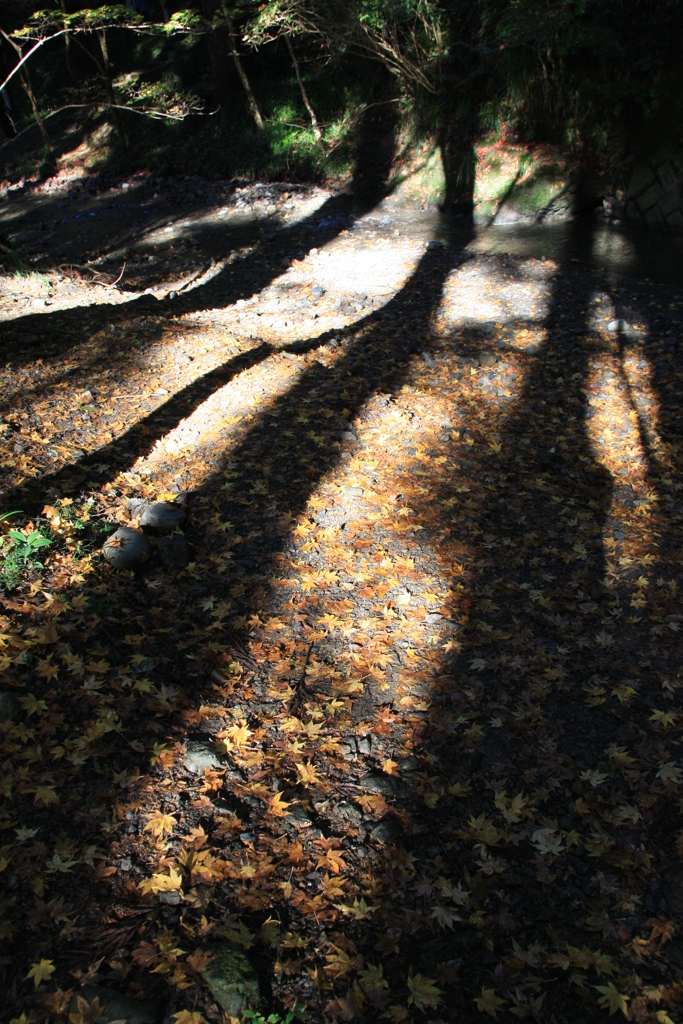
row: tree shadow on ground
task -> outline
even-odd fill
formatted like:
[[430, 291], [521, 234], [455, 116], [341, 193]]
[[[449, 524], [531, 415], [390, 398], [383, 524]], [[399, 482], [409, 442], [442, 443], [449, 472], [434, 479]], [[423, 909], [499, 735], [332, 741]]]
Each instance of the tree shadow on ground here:
[[[132, 915], [145, 941], [180, 923], [193, 930], [238, 909], [255, 929], [275, 910], [285, 932], [302, 931], [317, 942], [322, 921], [336, 946], [382, 967], [397, 1000], [405, 1002], [416, 974], [436, 979], [447, 996], [443, 1019], [476, 1019], [472, 999], [492, 989], [517, 1012], [538, 1019], [542, 1005], [563, 1022], [581, 993], [586, 1020], [602, 1020], [591, 986], [608, 970], [628, 971], [630, 943], [647, 933], [646, 917], [659, 911], [649, 886], [669, 868], [671, 793], [642, 790], [642, 776], [660, 755], [645, 727], [647, 684], [638, 679], [638, 659], [649, 652], [642, 634], [621, 616], [610, 588], [604, 538], [612, 496], [612, 480], [595, 459], [587, 398], [592, 368], [605, 343], [591, 325], [592, 296], [600, 277], [567, 263], [553, 276], [543, 341], [536, 352], [508, 353], [525, 376], [519, 397], [508, 406], [487, 405], [484, 388], [469, 391], [456, 414], [473, 444], [453, 459], [453, 439], [441, 438], [427, 467], [407, 451], [394, 498], [423, 528], [392, 533], [337, 529], [339, 564], [351, 569], [358, 554], [415, 560], [415, 601], [423, 588], [421, 575], [441, 575], [450, 591], [433, 624], [404, 612], [399, 597], [371, 614], [380, 630], [400, 654], [400, 671], [343, 692], [333, 711], [334, 675], [350, 644], [341, 626], [320, 624], [352, 591], [277, 602], [285, 573], [323, 566], [304, 529], [292, 530], [318, 488], [353, 457], [355, 441], [336, 443], [340, 425], [361, 420], [370, 399], [391, 410], [434, 351], [447, 367], [456, 354], [474, 357], [486, 346], [483, 330], [465, 326], [459, 339], [441, 334], [437, 320], [446, 281], [472, 257], [461, 247], [428, 251], [407, 283], [382, 312], [357, 323], [333, 365], [308, 364], [286, 394], [274, 401], [193, 497], [188, 534], [201, 550], [196, 565], [176, 580], [103, 572], [97, 587], [76, 583], [70, 601], [86, 590], [95, 615], [70, 624], [74, 647], [119, 669], [115, 713], [128, 745], [120, 744], [94, 686], [61, 697], [73, 736], [85, 735], [97, 713], [108, 746], [92, 746], [101, 777], [82, 778], [76, 747], [67, 747], [70, 777], [58, 761], [50, 776], [64, 791], [63, 804], [42, 810], [26, 802], [24, 820], [52, 835], [70, 834], [76, 821], [86, 840], [101, 843], [104, 818], [110, 858], [138, 857], [133, 875], [119, 874], [109, 895], [92, 901], [91, 917], [58, 957], [60, 967], [73, 967], [132, 940], [131, 925], [113, 912], [115, 903]], [[142, 854], [144, 785], [189, 829], [202, 827], [230, 866], [219, 888], [188, 873], [183, 906], [140, 897], [137, 882], [156, 868], [150, 850]], [[316, 980], [282, 967], [278, 992], [345, 1019], [387, 1009], [384, 986], [312, 969]], [[158, 742], [215, 736], [227, 719], [256, 736], [251, 763], [233, 746], [222, 777], [190, 783], [180, 753]], [[331, 882], [295, 859], [334, 840], [363, 882], [324, 899]], [[252, 788], [265, 778], [309, 817], [303, 828], [269, 812], [271, 793]], [[366, 805], [365, 818], [338, 816], [361, 787], [367, 767], [385, 799]], [[278, 865], [261, 879], [244, 871], [243, 854], [267, 849]], [[286, 665], [275, 686], [268, 664], [253, 658], [280, 645]], [[354, 894], [374, 909], [342, 919], [337, 904]], [[297, 781], [297, 771], [308, 758], [331, 789]], [[185, 396], [192, 408], [224, 380], [220, 376]], [[641, 694], [635, 704], [610, 697], [627, 679]], [[35, 909], [30, 927], [38, 930], [51, 914], [45, 903]], [[151, 976], [135, 967], [131, 977], [142, 994]], [[313, 741], [320, 720], [326, 730], [326, 750]], [[398, 776], [377, 771], [391, 753]], [[117, 781], [107, 777], [107, 754], [114, 754]], [[342, 772], [351, 764], [360, 779], [349, 786]], [[117, 968], [106, 966], [102, 978], [120, 984]], [[652, 982], [663, 981], [665, 968], [649, 967]], [[623, 773], [639, 757], [638, 779]], [[432, 645], [423, 626], [430, 625], [441, 643]], [[575, 976], [565, 973], [559, 954], [566, 954]], [[228, 674], [240, 657], [245, 671]]]

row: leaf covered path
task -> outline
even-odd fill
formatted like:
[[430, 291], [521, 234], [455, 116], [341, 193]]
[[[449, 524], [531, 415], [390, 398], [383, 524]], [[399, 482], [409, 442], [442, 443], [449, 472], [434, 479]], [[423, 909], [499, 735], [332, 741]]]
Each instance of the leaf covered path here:
[[[248, 951], [271, 1006], [303, 1005], [311, 1019], [422, 1021], [531, 1020], [580, 1024], [618, 1013], [639, 1021], [679, 1021], [681, 1004], [681, 662], [681, 304], [673, 288], [612, 278], [574, 262], [475, 254], [444, 224], [441, 246], [383, 236], [380, 225], [349, 233], [340, 218], [316, 249], [280, 278], [264, 264], [268, 241], [176, 301], [151, 296], [32, 315], [33, 359], [15, 321], [11, 360], [3, 371], [3, 505], [50, 525], [53, 544], [44, 567], [2, 598], [3, 784], [4, 975], [10, 1015], [83, 1023], [105, 989], [156, 1002], [160, 1019], [223, 1021], [207, 983], [207, 966], [226, 939]], [[135, 573], [116, 572], [99, 555], [102, 525], [129, 522], [128, 498], [184, 498], [192, 560], [183, 571], [164, 570], [154, 559]]]

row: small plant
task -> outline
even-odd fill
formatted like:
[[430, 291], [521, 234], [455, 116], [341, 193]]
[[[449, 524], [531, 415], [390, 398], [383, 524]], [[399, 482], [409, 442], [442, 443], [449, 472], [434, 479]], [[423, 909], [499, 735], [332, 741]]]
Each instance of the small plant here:
[[283, 1016], [276, 1012], [272, 1013], [268, 1017], [264, 1017], [260, 1012], [251, 1010], [244, 1010], [242, 1016], [244, 1021], [248, 1021], [252, 1024], [291, 1024], [295, 1020], [308, 1020], [308, 1015], [304, 1008], [295, 1002], [293, 1007]]
[[[36, 551], [43, 547], [51, 545], [51, 541], [38, 531], [33, 531], [29, 535], [17, 530], [10, 530], [8, 535], [15, 545], [14, 554], [25, 563], [29, 561], [33, 561], [33, 557]], [[39, 565], [42, 569], [41, 563], [34, 563]]]
[[[27, 532], [11, 528], [5, 536], [0, 537], [0, 585], [6, 589], [11, 589], [19, 582], [27, 568], [43, 568], [43, 564], [36, 558], [37, 551], [53, 543], [38, 530]], [[0, 522], [7, 520], [10, 516], [19, 514], [17, 511], [0, 516]]]

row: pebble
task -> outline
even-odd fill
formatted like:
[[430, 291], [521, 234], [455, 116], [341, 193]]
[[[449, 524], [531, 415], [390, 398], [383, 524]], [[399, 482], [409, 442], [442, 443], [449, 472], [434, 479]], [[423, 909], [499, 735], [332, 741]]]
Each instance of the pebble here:
[[140, 521], [141, 526], [155, 530], [162, 534], [172, 533], [178, 527], [184, 523], [187, 517], [186, 512], [176, 504], [171, 502], [155, 502], [147, 507], [142, 514]]
[[611, 333], [621, 333], [627, 331], [628, 327], [627, 322], [623, 319], [617, 319], [609, 322], [608, 327], [608, 331]]
[[372, 837], [377, 841], [383, 843], [387, 843], [398, 836], [401, 830], [397, 822], [390, 820], [380, 822], [372, 831]]
[[171, 569], [183, 569], [189, 564], [189, 549], [185, 537], [181, 534], [175, 534], [172, 536], [164, 536], [160, 538], [157, 544], [157, 552], [160, 563], [164, 568]]
[[343, 802], [336, 806], [335, 810], [338, 815], [343, 818], [352, 826], [359, 827], [362, 821], [362, 816], [360, 811], [354, 805]]
[[184, 758], [183, 763], [186, 769], [195, 774], [202, 774], [208, 768], [220, 767], [220, 760], [218, 755], [213, 751], [209, 745], [200, 741], [188, 741]]
[[478, 362], [480, 366], [489, 367], [493, 366], [496, 362], [497, 358], [495, 354], [488, 352], [482, 352], [478, 357]]
[[102, 550], [104, 558], [116, 568], [124, 570], [134, 569], [147, 561], [151, 553], [151, 544], [146, 534], [129, 527], [121, 527], [107, 540]]
[[312, 819], [301, 805], [297, 805], [287, 812], [287, 820], [292, 823], [303, 828], [308, 827], [312, 824]]
[[317, 299], [322, 298], [325, 293], [325, 289], [319, 284], [315, 284], [311, 289], [311, 294]]
[[126, 508], [132, 518], [138, 518], [144, 511], [148, 507], [150, 503], [147, 499], [139, 498], [129, 498], [126, 503]]
[[441, 249], [444, 245], [443, 241], [439, 240], [430, 240], [426, 245], [426, 251]]
[[159, 895], [159, 899], [160, 903], [172, 906], [178, 906], [182, 901], [181, 894], [177, 891], [170, 892], [164, 892]]
[[363, 777], [359, 781], [362, 789], [367, 792], [373, 792], [380, 793], [387, 796], [393, 795], [395, 789], [394, 784], [388, 776], [380, 775], [370, 774]]
[[431, 367], [436, 366], [437, 362], [431, 354], [424, 350], [421, 354], [422, 359], [426, 366]]

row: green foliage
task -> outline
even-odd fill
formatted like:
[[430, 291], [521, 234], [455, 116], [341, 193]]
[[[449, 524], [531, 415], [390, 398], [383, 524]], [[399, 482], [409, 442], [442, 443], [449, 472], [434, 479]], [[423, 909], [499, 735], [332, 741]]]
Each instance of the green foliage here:
[[[456, 124], [454, 148], [447, 160], [450, 178], [468, 178], [472, 163], [466, 150], [477, 133], [504, 132], [530, 142], [553, 142], [609, 171], [617, 170], [628, 152], [680, 136], [683, 126], [683, 72], [676, 46], [683, 30], [683, 5], [675, 0], [562, 0], [392, 0], [265, 0], [233, 0], [218, 5], [211, 21], [190, 4], [164, 22], [151, 14], [144, 18], [120, 4], [103, 4], [70, 14], [47, 8], [32, 15], [13, 37], [27, 52], [29, 44], [69, 30], [97, 59], [67, 85], [56, 39], [32, 56], [39, 107], [44, 114], [65, 103], [111, 102], [96, 66], [100, 54], [92, 35], [106, 27], [117, 104], [162, 122], [168, 132], [161, 138], [136, 116], [135, 147], [114, 141], [110, 157], [120, 171], [151, 155], [185, 170], [209, 169], [223, 173], [325, 177], [350, 170], [353, 133], [361, 110], [386, 99], [389, 76], [394, 80], [392, 99], [401, 99], [404, 132], [408, 121], [436, 139], [446, 138]], [[230, 32], [243, 59], [267, 129], [255, 135], [227, 43]], [[303, 79], [320, 125], [322, 141], [311, 132], [291, 63], [288, 46], [295, 48]], [[21, 120], [27, 124], [33, 113], [20, 95]], [[174, 123], [189, 119], [189, 132], [171, 133]], [[197, 118], [211, 114], [216, 123], [205, 126]], [[11, 266], [14, 255], [2, 252], [3, 265]]]
[[[28, 570], [44, 567], [36, 557], [38, 550], [51, 545], [52, 541], [40, 530], [34, 530], [29, 532], [11, 529], [8, 533], [0, 538], [0, 587], [9, 590], [16, 586]], [[19, 512], [11, 512], [0, 516], [0, 522], [4, 521]]]
[[265, 1017], [260, 1012], [251, 1010], [243, 1010], [242, 1015], [243, 1021], [251, 1022], [249, 1024], [292, 1024], [296, 1020], [304, 1021], [309, 1019], [309, 1015], [306, 1012], [303, 1006], [300, 1006], [295, 1002], [293, 1007], [283, 1016], [279, 1013], [275, 1012]]

